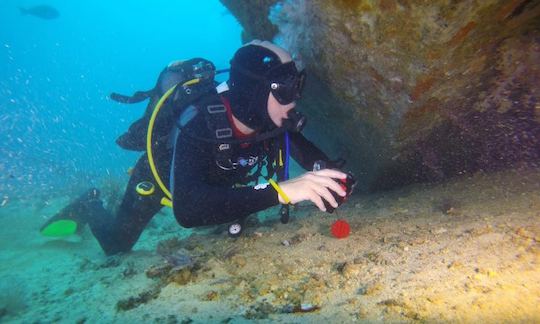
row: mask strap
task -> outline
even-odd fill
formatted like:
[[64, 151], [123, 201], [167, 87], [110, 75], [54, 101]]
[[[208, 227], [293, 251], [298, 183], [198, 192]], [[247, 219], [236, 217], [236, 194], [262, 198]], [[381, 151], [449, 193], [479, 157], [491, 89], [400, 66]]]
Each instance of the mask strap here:
[[248, 77], [256, 80], [260, 80], [267, 81], [267, 79], [246, 69], [239, 65], [235, 64], [232, 62], [231, 61], [231, 66], [232, 68], [237, 70], [242, 74], [243, 74]]

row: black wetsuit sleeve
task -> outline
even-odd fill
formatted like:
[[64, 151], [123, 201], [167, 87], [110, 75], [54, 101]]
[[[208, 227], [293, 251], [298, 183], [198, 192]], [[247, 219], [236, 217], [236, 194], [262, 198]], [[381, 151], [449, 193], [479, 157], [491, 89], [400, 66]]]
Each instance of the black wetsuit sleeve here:
[[307, 139], [300, 133], [291, 133], [289, 134], [290, 138], [290, 147], [291, 151], [290, 152], [293, 159], [302, 167], [307, 170], [312, 170], [313, 168], [314, 162], [320, 160], [325, 161], [329, 161], [328, 156], [317, 147], [312, 142]]
[[223, 176], [208, 170], [217, 170], [212, 146], [192, 144], [181, 135], [178, 140], [174, 161], [174, 175], [173, 208], [176, 219], [183, 227], [191, 227], [220, 224], [235, 221], [256, 212], [275, 206], [279, 203], [277, 194], [271, 186], [245, 187], [233, 188], [234, 180], [228, 181], [227, 177], [219, 179]]

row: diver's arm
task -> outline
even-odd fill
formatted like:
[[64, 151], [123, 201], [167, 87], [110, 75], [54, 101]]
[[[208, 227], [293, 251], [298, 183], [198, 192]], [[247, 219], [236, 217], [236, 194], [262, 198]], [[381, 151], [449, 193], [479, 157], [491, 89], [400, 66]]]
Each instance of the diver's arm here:
[[[326, 207], [323, 200], [327, 202], [335, 209], [338, 205], [336, 198], [333, 196], [332, 191], [343, 197], [347, 194], [335, 179], [346, 179], [346, 174], [338, 170], [343, 166], [345, 161], [341, 159], [331, 161], [328, 156], [300, 133], [290, 133], [290, 145], [292, 157], [305, 169], [314, 171], [305, 173], [298, 177], [279, 183], [281, 188], [289, 198], [291, 203], [308, 200], [314, 204], [322, 211], [326, 211]], [[321, 161], [327, 165], [328, 169], [314, 170], [315, 163]], [[280, 203], [285, 203], [284, 199], [279, 196]]]
[[329, 161], [329, 157], [316, 146], [312, 142], [305, 138], [303, 134], [299, 132], [289, 132], [290, 144], [290, 152], [293, 159], [302, 167], [307, 170], [312, 170], [315, 162], [320, 160], [325, 162]]
[[310, 201], [318, 207], [322, 211], [326, 211], [326, 207], [324, 204], [323, 199], [327, 201], [332, 207], [337, 208], [338, 204], [335, 197], [330, 193], [333, 191], [344, 198], [346, 194], [345, 190], [333, 179], [346, 179], [347, 175], [341, 171], [330, 169], [324, 169], [316, 171], [307, 172], [302, 175], [292, 179], [285, 181], [279, 183], [280, 190], [286, 195], [280, 194], [279, 199], [280, 203], [285, 204], [289, 203], [294, 204], [303, 201]]
[[245, 217], [251, 214], [268, 208], [278, 204], [277, 194], [271, 186], [244, 187], [236, 188], [226, 186], [211, 184], [212, 179], [206, 179], [208, 170], [215, 167], [215, 158], [211, 146], [198, 146], [179, 137], [174, 162], [174, 178], [173, 209], [178, 222], [185, 227], [190, 227], [221, 224], [234, 221]]

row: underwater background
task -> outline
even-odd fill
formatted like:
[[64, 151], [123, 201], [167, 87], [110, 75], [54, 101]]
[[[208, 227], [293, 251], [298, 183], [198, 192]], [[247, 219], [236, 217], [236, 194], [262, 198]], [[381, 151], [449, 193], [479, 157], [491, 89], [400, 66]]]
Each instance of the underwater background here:
[[45, 20], [33, 15], [22, 15], [17, 7], [32, 6], [32, 2], [0, 1], [0, 59], [2, 66], [0, 70], [0, 132], [2, 139], [0, 146], [0, 194], [11, 199], [20, 199], [32, 195], [55, 196], [61, 191], [72, 190], [73, 186], [98, 184], [103, 177], [117, 177], [125, 175], [128, 167], [133, 165], [138, 155], [119, 149], [114, 140], [144, 113], [146, 102], [134, 105], [122, 105], [108, 99], [108, 94], [113, 91], [130, 94], [138, 90], [147, 90], [153, 87], [159, 73], [169, 62], [194, 57], [204, 57], [214, 62], [218, 68], [227, 68], [229, 59], [240, 44], [241, 29], [233, 16], [217, 1], [159, 1], [150, 4], [145, 1], [116, 2], [102, 1], [51, 1], [46, 3], [59, 11], [60, 15], [57, 19]]
[[[351, 115], [326, 87], [332, 79], [354, 103], [378, 99], [361, 93], [365, 88], [386, 89], [386, 76], [360, 65], [346, 69], [334, 68], [337, 47], [318, 49], [334, 42], [345, 48], [377, 52], [388, 43], [378, 40], [368, 46], [349, 46], [368, 34], [375, 22], [368, 13], [399, 11], [401, 5], [435, 19], [441, 26], [421, 29], [435, 38], [441, 30], [450, 35], [443, 18], [426, 2], [404, 1], [232, 1], [228, 0], [84, 1], [49, 0], [44, 3], [16, 0], [0, 0], [0, 323], [343, 323], [358, 322], [427, 323], [458, 322], [462, 323], [505, 322], [540, 323], [540, 170], [537, 163], [518, 164], [488, 172], [464, 172], [452, 177], [423, 177], [435, 181], [413, 184], [384, 191], [359, 191], [333, 214], [323, 213], [308, 203], [293, 207], [289, 224], [280, 224], [277, 207], [250, 217], [244, 234], [238, 239], [229, 239], [223, 226], [190, 230], [179, 227], [168, 208], [155, 215], [131, 253], [107, 258], [88, 229], [69, 238], [53, 239], [39, 235], [40, 226], [89, 186], [100, 187], [108, 207], [112, 210], [121, 198], [132, 167], [140, 154], [120, 149], [114, 140], [142, 115], [147, 102], [131, 105], [118, 104], [107, 97], [112, 91], [127, 94], [152, 88], [160, 71], [172, 60], [200, 57], [212, 60], [218, 69], [228, 67], [230, 57], [245, 39], [257, 33], [277, 34], [277, 27], [265, 28], [264, 19], [281, 24], [277, 40], [328, 60], [319, 66], [307, 66], [309, 78], [317, 79], [314, 67], [332, 72], [318, 79], [323, 86], [306, 85], [309, 94], [321, 94], [313, 99], [304, 97], [309, 135], [330, 134], [321, 138], [332, 151], [348, 153], [351, 159], [357, 157], [367, 180], [380, 165], [384, 176], [393, 174], [383, 167], [381, 151], [369, 150], [371, 138], [348, 133], [338, 137], [342, 122], [351, 130], [365, 131], [362, 118]], [[498, 4], [512, 17], [524, 12], [533, 26], [538, 9], [534, 1], [513, 1]], [[337, 26], [340, 20], [357, 22], [360, 28], [345, 23], [345, 33], [353, 39], [320, 35], [312, 22], [320, 22], [320, 27]], [[414, 45], [399, 53], [388, 45], [386, 55], [375, 55], [361, 62], [395, 62], [393, 52], [413, 57]], [[346, 220], [350, 226], [350, 236], [338, 240], [330, 231], [336, 220]], [[464, 40], [477, 24], [466, 24], [442, 52]], [[391, 95], [404, 96], [406, 79], [390, 78]], [[429, 172], [442, 170], [429, 146], [424, 163]], [[525, 59], [521, 72], [534, 84], [538, 63], [531, 67]], [[438, 79], [428, 79], [417, 86], [419, 96], [430, 91]], [[391, 14], [383, 14], [389, 34], [399, 35]], [[494, 101], [517, 100], [503, 91]], [[326, 8], [327, 16], [312, 12], [312, 5]], [[273, 9], [259, 22], [255, 9], [267, 12], [270, 5]], [[368, 149], [351, 150], [343, 142], [357, 144]], [[369, 135], [379, 138], [376, 127], [368, 126]], [[524, 53], [540, 53], [533, 43]], [[408, 21], [409, 10], [395, 16]], [[233, 10], [245, 29], [221, 2]], [[243, 11], [242, 5], [253, 6], [254, 12]], [[380, 101], [399, 110], [393, 101]], [[361, 10], [361, 19], [349, 14]], [[392, 113], [373, 114], [384, 119]], [[516, 59], [508, 54], [508, 67]], [[461, 3], [463, 13], [471, 3]], [[448, 16], [461, 20], [448, 9]], [[465, 84], [469, 79], [455, 77]], [[447, 141], [457, 147], [463, 143]], [[353, 73], [361, 82], [354, 82]]]

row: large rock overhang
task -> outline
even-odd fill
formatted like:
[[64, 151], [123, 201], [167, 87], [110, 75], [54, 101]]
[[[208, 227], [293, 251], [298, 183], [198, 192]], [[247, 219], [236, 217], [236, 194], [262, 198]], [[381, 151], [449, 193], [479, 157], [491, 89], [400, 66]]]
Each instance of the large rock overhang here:
[[456, 175], [526, 165], [537, 165], [540, 160], [540, 6], [538, 1], [524, 0], [500, 1], [488, 0], [480, 2], [400, 0], [358, 1], [293, 0], [280, 2], [274, 0], [258, 1], [222, 0], [244, 27], [243, 41], [255, 38], [274, 40], [303, 59], [309, 76], [304, 97], [298, 104], [309, 118], [306, 134], [332, 156], [341, 156], [348, 160], [348, 167], [358, 175], [364, 190], [382, 189], [415, 181], [439, 180]]

